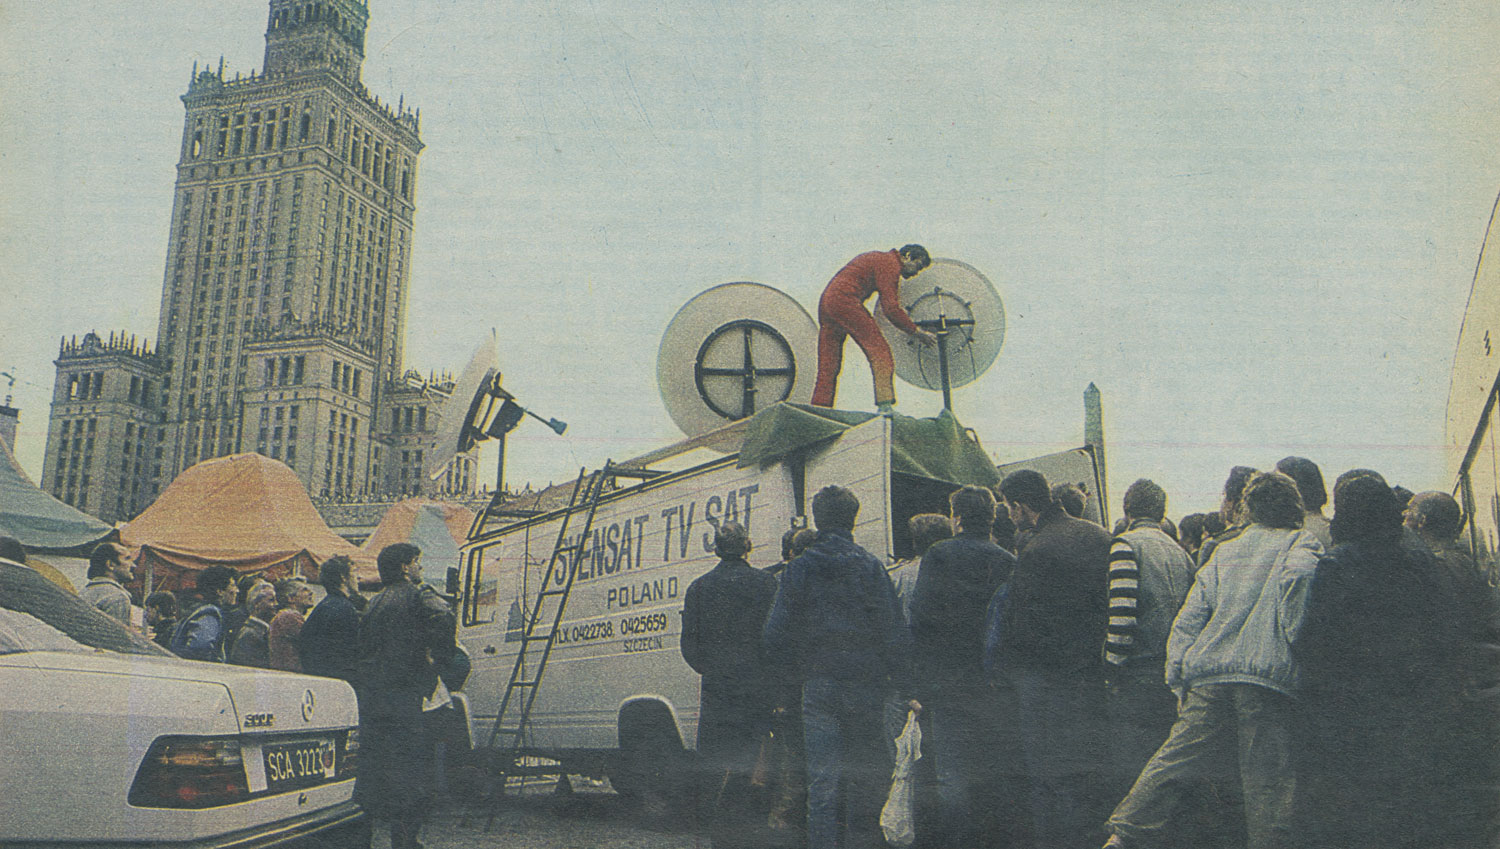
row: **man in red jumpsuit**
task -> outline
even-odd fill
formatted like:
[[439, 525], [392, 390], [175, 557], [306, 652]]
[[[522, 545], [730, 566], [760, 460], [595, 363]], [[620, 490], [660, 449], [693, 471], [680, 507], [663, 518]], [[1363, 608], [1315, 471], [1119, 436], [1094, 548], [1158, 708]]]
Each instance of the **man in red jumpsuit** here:
[[880, 412], [890, 413], [895, 403], [893, 382], [894, 364], [890, 348], [870, 312], [865, 310], [864, 303], [874, 293], [879, 292], [879, 307], [895, 326], [927, 345], [936, 344], [936, 335], [916, 326], [898, 301], [898, 280], [914, 276], [931, 263], [928, 253], [922, 245], [910, 244], [898, 250], [866, 252], [855, 257], [834, 276], [821, 296], [818, 313], [819, 318], [818, 371], [811, 404], [831, 408], [834, 400], [845, 338], [852, 335], [869, 360], [873, 375], [875, 399]]

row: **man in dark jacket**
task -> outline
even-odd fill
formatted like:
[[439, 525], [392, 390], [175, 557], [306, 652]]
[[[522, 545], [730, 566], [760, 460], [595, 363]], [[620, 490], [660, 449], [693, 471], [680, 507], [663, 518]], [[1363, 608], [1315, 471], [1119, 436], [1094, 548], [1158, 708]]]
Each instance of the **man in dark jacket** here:
[[392, 849], [418, 849], [418, 836], [432, 782], [434, 747], [423, 719], [423, 701], [435, 691], [438, 679], [435, 663], [445, 663], [454, 651], [454, 617], [446, 602], [421, 581], [420, 550], [414, 545], [400, 543], [381, 549], [377, 562], [383, 587], [373, 600], [361, 622], [357, 688], [360, 712], [361, 761], [354, 797], [373, 819], [390, 821]]
[[[796, 670], [803, 682], [802, 708], [808, 776], [808, 849], [876, 846], [879, 811], [891, 771], [881, 733], [884, 700], [889, 689], [908, 691], [910, 645], [890, 581], [880, 561], [853, 541], [853, 530], [860, 502], [847, 488], [830, 486], [817, 492], [811, 506], [819, 539], [785, 569], [763, 637], [773, 660]], [[840, 840], [839, 810], [842, 797], [848, 840]], [[912, 699], [910, 708], [920, 712], [921, 704]]]
[[356, 683], [359, 616], [351, 600], [356, 591], [351, 560], [344, 555], [335, 555], [321, 565], [317, 581], [325, 588], [326, 595], [308, 616], [300, 635], [300, 653], [303, 673], [336, 678]]
[[273, 586], [263, 582], [253, 588], [245, 601], [250, 614], [235, 637], [228, 661], [237, 665], [270, 668], [270, 620], [276, 611], [277, 595]]
[[749, 777], [770, 718], [773, 692], [760, 643], [761, 632], [777, 589], [776, 577], [750, 566], [745, 559], [751, 548], [749, 533], [736, 521], [721, 523], [715, 535], [715, 550], [721, 562], [691, 583], [684, 598], [681, 650], [684, 659], [702, 676], [697, 748], [707, 780], [701, 789], [718, 800], [710, 830], [714, 847], [746, 845], [755, 830], [749, 800]]
[[930, 710], [932, 737], [929, 750], [934, 758], [942, 813], [940, 846], [977, 847], [1014, 830], [987, 820], [1014, 811], [1005, 789], [1015, 786], [999, 770], [1010, 766], [998, 747], [1006, 735], [997, 722], [999, 709], [985, 681], [981, 658], [988, 601], [1002, 582], [1009, 581], [1016, 559], [990, 539], [996, 501], [988, 489], [969, 485], [952, 494], [949, 503], [960, 530], [955, 537], [937, 542], [923, 554], [911, 605], [911, 625], [921, 701]]
[[1009, 585], [1009, 599], [1002, 624], [998, 656], [1018, 699], [1037, 845], [1049, 847], [1080, 846], [1090, 841], [1090, 830], [1103, 820], [1100, 786], [1102, 698], [1101, 653], [1107, 622], [1108, 562], [1111, 536], [1099, 525], [1069, 516], [1053, 501], [1045, 477], [1031, 469], [1009, 474], [1001, 484], [1002, 496], [1017, 528], [1034, 531], [1020, 555]]

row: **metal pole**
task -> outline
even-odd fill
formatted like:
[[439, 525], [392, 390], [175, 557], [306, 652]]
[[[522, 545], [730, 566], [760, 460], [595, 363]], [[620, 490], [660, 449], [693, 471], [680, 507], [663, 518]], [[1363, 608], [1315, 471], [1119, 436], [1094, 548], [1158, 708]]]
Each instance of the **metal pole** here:
[[952, 408], [951, 401], [951, 387], [946, 346], [946, 340], [949, 332], [945, 329], [938, 332], [938, 340], [940, 375], [943, 397], [944, 408], [951, 412]]
[[504, 492], [505, 468], [505, 455], [507, 435], [502, 433], [497, 440], [497, 450], [496, 495], [497, 499]]

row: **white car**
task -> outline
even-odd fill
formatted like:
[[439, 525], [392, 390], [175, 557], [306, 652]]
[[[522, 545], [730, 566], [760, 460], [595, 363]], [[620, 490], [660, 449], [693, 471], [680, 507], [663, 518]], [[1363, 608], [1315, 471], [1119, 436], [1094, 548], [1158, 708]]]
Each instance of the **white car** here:
[[357, 710], [353, 688], [340, 680], [177, 659], [24, 566], [0, 559], [0, 846], [91, 845], [206, 847], [326, 846], [335, 844], [360, 827], [361, 811], [351, 800], [358, 749]]

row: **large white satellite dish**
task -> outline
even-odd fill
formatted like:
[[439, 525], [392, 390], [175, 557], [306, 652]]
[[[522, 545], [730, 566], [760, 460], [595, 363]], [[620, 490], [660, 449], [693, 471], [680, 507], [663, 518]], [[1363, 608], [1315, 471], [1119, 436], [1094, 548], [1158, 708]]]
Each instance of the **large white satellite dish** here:
[[662, 337], [657, 360], [658, 388], [672, 420], [690, 437], [701, 435], [785, 400], [806, 403], [812, 398], [818, 327], [798, 301], [772, 287], [750, 281], [717, 285], [690, 299], [673, 317]]
[[919, 274], [899, 282], [899, 301], [917, 325], [940, 336], [939, 346], [926, 346], [894, 327], [879, 309], [875, 319], [891, 345], [896, 374], [906, 382], [922, 388], [944, 391], [945, 406], [950, 407], [949, 389], [971, 383], [993, 364], [1004, 340], [1005, 316], [1001, 298], [989, 280], [974, 267], [955, 259], [937, 258]]
[[471, 421], [478, 411], [474, 408], [484, 402], [481, 388], [492, 385], [498, 372], [498, 355], [495, 331], [491, 330], [484, 336], [459, 378], [449, 398], [445, 400], [439, 411], [439, 423], [435, 447], [424, 455], [423, 472], [429, 479], [435, 479], [442, 475], [455, 456], [471, 449], [475, 442], [471, 429]]

